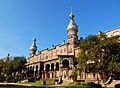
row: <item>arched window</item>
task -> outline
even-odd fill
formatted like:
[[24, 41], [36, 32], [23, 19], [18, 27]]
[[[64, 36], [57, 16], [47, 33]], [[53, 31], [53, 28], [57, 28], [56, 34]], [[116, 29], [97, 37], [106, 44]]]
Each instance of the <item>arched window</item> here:
[[51, 71], [54, 71], [54, 63], [52, 63], [51, 66]]
[[120, 33], [117, 31], [113, 33], [113, 36], [120, 35]]
[[66, 52], [66, 48], [64, 48], [64, 52]]
[[61, 55], [62, 53], [62, 48], [60, 51]]
[[59, 62], [57, 62], [56, 65], [56, 70], [59, 71]]

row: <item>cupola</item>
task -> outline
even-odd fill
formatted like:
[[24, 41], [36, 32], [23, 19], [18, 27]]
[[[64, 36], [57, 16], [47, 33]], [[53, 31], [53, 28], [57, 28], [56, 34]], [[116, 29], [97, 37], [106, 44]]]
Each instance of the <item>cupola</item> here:
[[33, 42], [30, 48], [30, 55], [36, 54], [35, 53], [37, 50], [36, 42], [36, 38], [33, 38]]
[[75, 17], [72, 11], [71, 12], [69, 16], [70, 20], [70, 21], [68, 25], [66, 31], [67, 29], [67, 32], [71, 29], [78, 31], [78, 27], [74, 21], [74, 17]]

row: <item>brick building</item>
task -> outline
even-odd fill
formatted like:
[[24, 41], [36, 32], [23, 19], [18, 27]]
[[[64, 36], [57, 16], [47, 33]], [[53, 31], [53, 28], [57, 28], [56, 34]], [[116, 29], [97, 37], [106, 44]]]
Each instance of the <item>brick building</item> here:
[[114, 28], [110, 30], [106, 31], [105, 30], [105, 34], [108, 36], [106, 37], [110, 37], [120, 35], [120, 27], [116, 27], [118, 28]]
[[[33, 42], [30, 48], [30, 54], [28, 58], [27, 64], [26, 64], [28, 71], [28, 76], [31, 76], [43, 78], [57, 78], [61, 76], [62, 76], [62, 80], [63, 79], [69, 80], [70, 78], [71, 72], [75, 69], [74, 65], [75, 59], [79, 51], [78, 42], [78, 38], [77, 34], [78, 30], [78, 26], [76, 24], [74, 20], [74, 14], [72, 13], [71, 12], [69, 16], [70, 20], [70, 21], [68, 25], [67, 26], [66, 30], [68, 34], [68, 39], [66, 43], [65, 40], [60, 44], [54, 45], [50, 47], [52, 48], [48, 48], [41, 50], [37, 53], [36, 54], [37, 49], [36, 42], [36, 38], [33, 39]], [[79, 73], [78, 78], [79, 79], [85, 79], [92, 80], [97, 78], [97, 74], [90, 73], [86, 73], [83, 71], [81, 72], [77, 72]], [[104, 33], [109, 37], [117, 35], [120, 35], [120, 28], [114, 28], [116, 29], [109, 30]]]
[[36, 38], [33, 39], [33, 42], [30, 48], [30, 56], [29, 54], [27, 65], [26, 63], [28, 70], [28, 75], [34, 76], [42, 78], [59, 78], [57, 77], [62, 76], [63, 79], [69, 79], [70, 77], [71, 72], [74, 68], [74, 63], [75, 55], [77, 55], [78, 50], [75, 51], [76, 48], [77, 50], [78, 44], [78, 38], [77, 34], [78, 30], [78, 27], [74, 21], [74, 16], [72, 12], [69, 16], [70, 20], [70, 21], [66, 29], [66, 30], [68, 34], [68, 39], [66, 43], [65, 40], [60, 44], [54, 45], [50, 47], [52, 48], [47, 48], [42, 50], [37, 53], [36, 54], [37, 49], [36, 42]]

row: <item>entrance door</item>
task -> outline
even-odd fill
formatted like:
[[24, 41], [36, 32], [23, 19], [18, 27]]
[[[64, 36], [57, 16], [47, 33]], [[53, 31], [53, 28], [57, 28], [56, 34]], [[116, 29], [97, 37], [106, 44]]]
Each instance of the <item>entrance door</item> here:
[[69, 66], [69, 61], [65, 59], [65, 60], [62, 61], [62, 66], [63, 64], [62, 71], [63, 77], [61, 78], [66, 79], [68, 80], [69, 76], [68, 78], [69, 74], [68, 76]]

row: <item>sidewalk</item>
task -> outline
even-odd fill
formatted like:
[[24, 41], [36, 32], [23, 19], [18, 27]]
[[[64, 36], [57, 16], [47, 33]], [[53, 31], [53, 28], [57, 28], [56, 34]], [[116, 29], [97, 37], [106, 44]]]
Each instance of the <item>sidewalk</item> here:
[[0, 85], [11, 85], [24, 86], [32, 86], [29, 84], [25, 84], [13, 83], [1, 83], [0, 81]]

